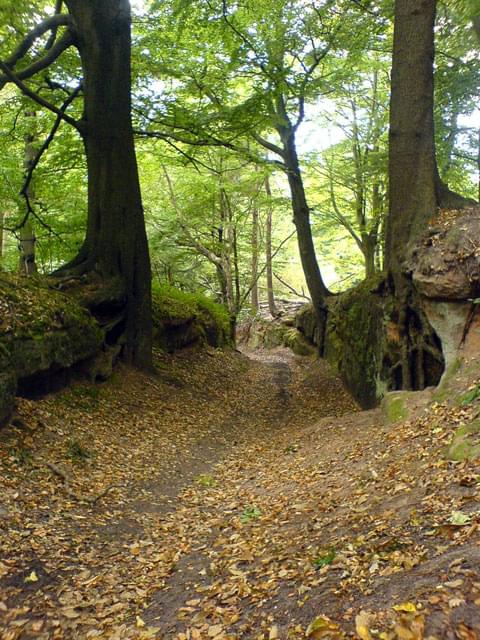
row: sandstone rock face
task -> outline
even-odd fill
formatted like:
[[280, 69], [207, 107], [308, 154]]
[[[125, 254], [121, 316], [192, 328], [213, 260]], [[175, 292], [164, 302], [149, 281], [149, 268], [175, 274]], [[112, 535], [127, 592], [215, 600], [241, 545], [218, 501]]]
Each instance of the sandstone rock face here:
[[422, 298], [422, 305], [430, 323], [440, 339], [445, 360], [445, 371], [448, 372], [458, 357], [459, 350], [469, 328], [468, 324], [471, 318], [472, 307], [480, 293], [480, 207], [473, 207], [462, 211], [441, 211], [435, 227], [428, 230], [417, 246], [413, 249], [409, 263], [413, 285]]
[[0, 323], [0, 424], [8, 417], [13, 407], [14, 397], [20, 385], [24, 393], [36, 395], [36, 384], [48, 391], [48, 385], [43, 386], [46, 379], [53, 374], [67, 369], [94, 355], [100, 348], [103, 342], [103, 334], [94, 318], [76, 301], [57, 291], [50, 289], [45, 282], [38, 279], [21, 279], [2, 277], [0, 284], [0, 305], [2, 312]]
[[[367, 409], [376, 406], [387, 391], [397, 391], [404, 388], [405, 362], [409, 370], [408, 389], [417, 390], [438, 384], [444, 369], [444, 360], [440, 349], [438, 336], [429, 322], [419, 300], [412, 301], [401, 324], [399, 306], [383, 278], [380, 274], [329, 300], [324, 346], [324, 356], [341, 376], [346, 386], [362, 407]], [[306, 305], [297, 316], [296, 325], [308, 340], [315, 340], [317, 335], [315, 314], [311, 305]]]
[[419, 293], [427, 298], [454, 300], [466, 300], [477, 297], [480, 293], [480, 209], [476, 207], [462, 212], [449, 212], [441, 214], [437, 226], [429, 230], [418, 246], [413, 249], [408, 267], [411, 272], [413, 283]]
[[423, 301], [424, 309], [430, 323], [435, 330], [441, 342], [443, 354], [445, 361], [445, 371], [448, 371], [451, 365], [455, 362], [458, 357], [458, 352], [462, 342], [472, 303], [460, 301], [448, 301], [427, 299]]

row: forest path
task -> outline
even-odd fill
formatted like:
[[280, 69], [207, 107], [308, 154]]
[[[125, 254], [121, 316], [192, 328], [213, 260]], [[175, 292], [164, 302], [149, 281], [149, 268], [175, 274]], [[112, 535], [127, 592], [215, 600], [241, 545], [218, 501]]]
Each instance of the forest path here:
[[[268, 639], [304, 638], [308, 625], [315, 619], [319, 628], [310, 638], [360, 637], [374, 638], [369, 629], [385, 630], [385, 638], [476, 638], [480, 623], [479, 531], [475, 518], [480, 468], [470, 465], [452, 466], [440, 459], [440, 448], [452, 429], [447, 409], [437, 409], [435, 426], [425, 419], [399, 426], [385, 426], [379, 411], [361, 412], [326, 365], [279, 350], [247, 356], [210, 351], [158, 357], [155, 377], [121, 368], [105, 386], [79, 384], [38, 402], [19, 400], [17, 425], [0, 432], [0, 637], [4, 640], [61, 638]], [[463, 526], [448, 524], [454, 510], [470, 514]], [[47, 462], [68, 477], [68, 486]], [[86, 501], [101, 495], [93, 505]]]

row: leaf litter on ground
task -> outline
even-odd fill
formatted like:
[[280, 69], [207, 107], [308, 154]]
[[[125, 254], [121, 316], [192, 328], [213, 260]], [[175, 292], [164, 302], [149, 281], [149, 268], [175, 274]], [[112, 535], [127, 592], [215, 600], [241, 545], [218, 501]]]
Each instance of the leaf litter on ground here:
[[[480, 630], [480, 560], [478, 502], [479, 461], [451, 464], [442, 458], [443, 447], [457, 425], [475, 411], [475, 403], [455, 408], [436, 404], [428, 414], [400, 425], [385, 425], [379, 411], [360, 412], [326, 364], [278, 351], [254, 354], [251, 360], [234, 353], [205, 358], [190, 350], [174, 357], [157, 354], [158, 375], [148, 376], [122, 368], [102, 387], [80, 384], [39, 401], [18, 400], [19, 423], [0, 432], [0, 633], [5, 640], [61, 638], [159, 638], [180, 640], [298, 638], [477, 638]], [[63, 471], [70, 481], [70, 493], [61, 477], [39, 461], [47, 461]], [[109, 486], [115, 487], [96, 502], [80, 501], [75, 496], [99, 496]], [[92, 456], [68, 455], [73, 441]], [[28, 457], [12, 454], [26, 448]]]

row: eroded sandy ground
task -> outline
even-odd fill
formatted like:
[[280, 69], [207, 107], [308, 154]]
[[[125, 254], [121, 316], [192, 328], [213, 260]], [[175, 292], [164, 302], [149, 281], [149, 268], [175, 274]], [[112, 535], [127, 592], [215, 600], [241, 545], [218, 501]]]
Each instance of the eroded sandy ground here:
[[438, 406], [426, 417], [399, 425], [385, 425], [379, 411], [360, 412], [325, 363], [300, 359], [283, 350], [255, 355], [252, 360], [238, 354], [186, 352], [177, 357], [158, 356], [158, 376], [147, 377], [123, 368], [103, 387], [81, 384], [39, 401], [19, 400], [17, 424], [0, 432], [0, 630], [2, 639], [86, 638], [247, 639], [359, 637], [410, 640], [425, 638], [480, 638], [479, 464], [443, 461], [441, 451], [464, 412], [476, 410], [474, 406], [458, 410]]

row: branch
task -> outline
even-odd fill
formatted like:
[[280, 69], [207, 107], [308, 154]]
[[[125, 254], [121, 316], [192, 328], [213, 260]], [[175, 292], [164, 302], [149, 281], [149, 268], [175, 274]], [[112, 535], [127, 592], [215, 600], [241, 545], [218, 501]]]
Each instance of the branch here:
[[22, 42], [18, 46], [16, 50], [12, 54], [5, 62], [8, 67], [13, 68], [19, 60], [25, 56], [36, 40], [50, 30], [56, 31], [59, 26], [67, 26], [71, 23], [69, 15], [63, 14], [56, 14], [46, 19], [29, 32]]
[[272, 262], [274, 258], [285, 244], [295, 235], [296, 229], [291, 233], [283, 240], [281, 242], [272, 254], [271, 259], [267, 262], [263, 266], [250, 286], [242, 297], [239, 304], [239, 309], [241, 309], [249, 296], [253, 288], [263, 274], [267, 268], [268, 262]]
[[[44, 69], [49, 67], [63, 52], [73, 44], [74, 40], [72, 33], [68, 30], [52, 47], [47, 54], [24, 69], [17, 72], [14, 77], [18, 80], [22, 80], [27, 79]], [[9, 81], [17, 83], [12, 77], [13, 71], [12, 66], [8, 60], [5, 62], [0, 62], [4, 75], [0, 77], [0, 91]]]
[[253, 139], [259, 144], [265, 148], [280, 156], [281, 158], [285, 159], [285, 151], [275, 144], [270, 142], [257, 134], [252, 134]]
[[293, 293], [297, 296], [307, 300], [310, 301], [312, 300], [309, 297], [304, 294], [297, 291], [290, 285], [281, 278], [275, 273], [274, 272], [274, 277], [283, 285]]
[[68, 475], [57, 466], [54, 464], [44, 460], [38, 460], [42, 463], [52, 471], [52, 472], [63, 480], [66, 493], [69, 497], [74, 499], [79, 502], [84, 502], [93, 506], [102, 498], [106, 496], [109, 492], [115, 488], [124, 488], [124, 485], [114, 484], [110, 484], [101, 492], [95, 496], [84, 496], [76, 493], [70, 486], [70, 479]]
[[[58, 30], [58, 28], [54, 27], [50, 36], [45, 46], [45, 50], [50, 50], [55, 42]], [[63, 0], [56, 0], [56, 4], [54, 13], [59, 16], [62, 12]]]
[[41, 106], [51, 111], [59, 116], [82, 134], [83, 132], [83, 128], [80, 122], [69, 116], [56, 106], [40, 96], [23, 83], [17, 76], [4, 62], [0, 62], [0, 68], [5, 74], [21, 91], [25, 95]]
[[63, 119], [65, 112], [68, 107], [78, 95], [82, 89], [82, 84], [80, 84], [70, 96], [65, 101], [60, 109], [60, 115], [59, 113], [49, 134], [35, 156], [31, 164], [28, 168], [27, 174], [22, 188], [19, 194], [25, 197], [27, 196], [29, 187], [32, 179], [33, 174], [41, 159], [41, 158], [46, 151], [53, 140], [56, 133]]

